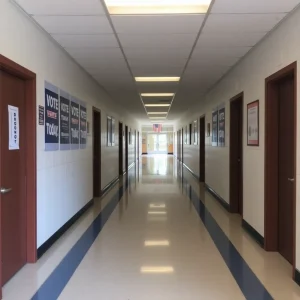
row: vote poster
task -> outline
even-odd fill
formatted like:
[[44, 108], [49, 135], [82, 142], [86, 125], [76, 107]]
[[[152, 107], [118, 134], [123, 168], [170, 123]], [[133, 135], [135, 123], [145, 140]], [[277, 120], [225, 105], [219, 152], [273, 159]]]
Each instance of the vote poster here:
[[87, 140], [87, 116], [86, 105], [83, 103], [81, 103], [80, 108], [80, 147], [81, 149], [85, 149], [86, 148]]
[[45, 151], [54, 151], [59, 150], [59, 107], [58, 88], [51, 84], [45, 81]]
[[61, 90], [60, 91], [60, 150], [69, 150], [70, 148], [70, 98], [69, 94]]
[[71, 112], [71, 123], [70, 121], [71, 127], [71, 149], [79, 149], [80, 136], [79, 133], [80, 128], [79, 121], [80, 107], [79, 102], [80, 101], [72, 97], [70, 106]]
[[219, 124], [218, 129], [219, 130], [218, 135], [218, 146], [223, 147], [225, 146], [225, 107], [221, 107], [220, 109], [219, 107], [219, 113], [218, 120]]
[[212, 146], [218, 146], [218, 110], [214, 111], [213, 110], [212, 117]]

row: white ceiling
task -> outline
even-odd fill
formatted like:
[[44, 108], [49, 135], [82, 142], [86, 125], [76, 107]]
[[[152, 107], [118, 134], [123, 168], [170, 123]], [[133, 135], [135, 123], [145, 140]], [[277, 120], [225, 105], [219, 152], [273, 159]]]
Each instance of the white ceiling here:
[[[168, 117], [169, 121], [175, 120], [191, 105], [197, 101], [233, 66], [292, 10], [299, 4], [300, 0], [215, 0], [208, 15], [198, 15], [120, 16], [109, 16], [102, 0], [15, 0], [15, 2], [55, 39], [82, 67], [102, 85], [113, 98], [117, 102], [131, 113], [136, 118], [144, 122], [148, 120], [139, 93], [144, 92], [177, 92], [171, 107]], [[182, 76], [180, 83], [135, 83], [132, 76]], [[158, 102], [155, 98], [144, 98], [144, 103], [151, 103]], [[159, 99], [164, 103], [171, 103], [172, 97]], [[159, 111], [149, 107], [148, 111]], [[158, 109], [163, 112], [169, 108]]]

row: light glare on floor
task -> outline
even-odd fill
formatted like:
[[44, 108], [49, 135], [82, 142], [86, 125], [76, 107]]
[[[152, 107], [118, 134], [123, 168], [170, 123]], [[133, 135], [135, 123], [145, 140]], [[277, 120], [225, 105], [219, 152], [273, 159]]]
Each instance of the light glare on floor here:
[[148, 266], [146, 267], [142, 267], [141, 269], [141, 273], [172, 273], [174, 272], [174, 268], [172, 267], [167, 266], [165, 267], [156, 267]]
[[166, 215], [166, 212], [164, 211], [149, 211], [148, 214], [153, 215]]
[[169, 104], [145, 104], [145, 107], [168, 107], [171, 105]]
[[164, 208], [167, 206], [164, 204], [150, 204], [150, 208]]
[[157, 246], [169, 246], [170, 244], [171, 243], [167, 240], [155, 241], [157, 240], [147, 240], [147, 242], [146, 240], [144, 244], [146, 247]]
[[172, 97], [176, 94], [172, 93], [142, 93], [141, 96], [144, 97]]
[[108, 10], [110, 14], [114, 15], [118, 15], [131, 14], [129, 15], [138, 14], [203, 14], [207, 12], [210, 6], [211, 0], [148, 0], [104, 0]]
[[138, 82], [176, 82], [180, 81], [180, 77], [135, 77], [135, 80]]

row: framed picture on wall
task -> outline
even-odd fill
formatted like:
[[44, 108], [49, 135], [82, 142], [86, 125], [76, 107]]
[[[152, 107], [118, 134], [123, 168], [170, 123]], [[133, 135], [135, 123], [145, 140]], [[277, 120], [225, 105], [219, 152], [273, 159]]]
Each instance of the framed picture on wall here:
[[111, 118], [112, 122], [111, 120], [112, 124], [111, 129], [111, 145], [114, 146], [115, 144], [115, 119], [113, 118]]
[[194, 145], [198, 145], [198, 120], [194, 120], [193, 123], [193, 134], [194, 138], [193, 139]]
[[112, 122], [112, 118], [109, 116], [107, 116], [107, 145], [108, 147], [112, 146], [111, 137]]
[[259, 146], [259, 100], [257, 100], [248, 104], [247, 105], [247, 145], [250, 146]]
[[218, 146], [218, 110], [216, 110], [212, 112], [212, 146]]
[[207, 123], [207, 128], [206, 133], [207, 131], [207, 137], [210, 137], [211, 132], [211, 128], [210, 123]]
[[225, 106], [220, 106], [218, 113], [218, 146], [220, 147], [224, 147], [225, 145]]

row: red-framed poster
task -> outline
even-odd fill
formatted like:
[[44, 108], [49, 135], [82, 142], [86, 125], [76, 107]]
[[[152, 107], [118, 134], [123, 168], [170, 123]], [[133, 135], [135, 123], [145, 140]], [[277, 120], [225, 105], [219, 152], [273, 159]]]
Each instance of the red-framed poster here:
[[257, 100], [248, 104], [247, 105], [247, 145], [250, 146], [259, 146], [259, 100]]

